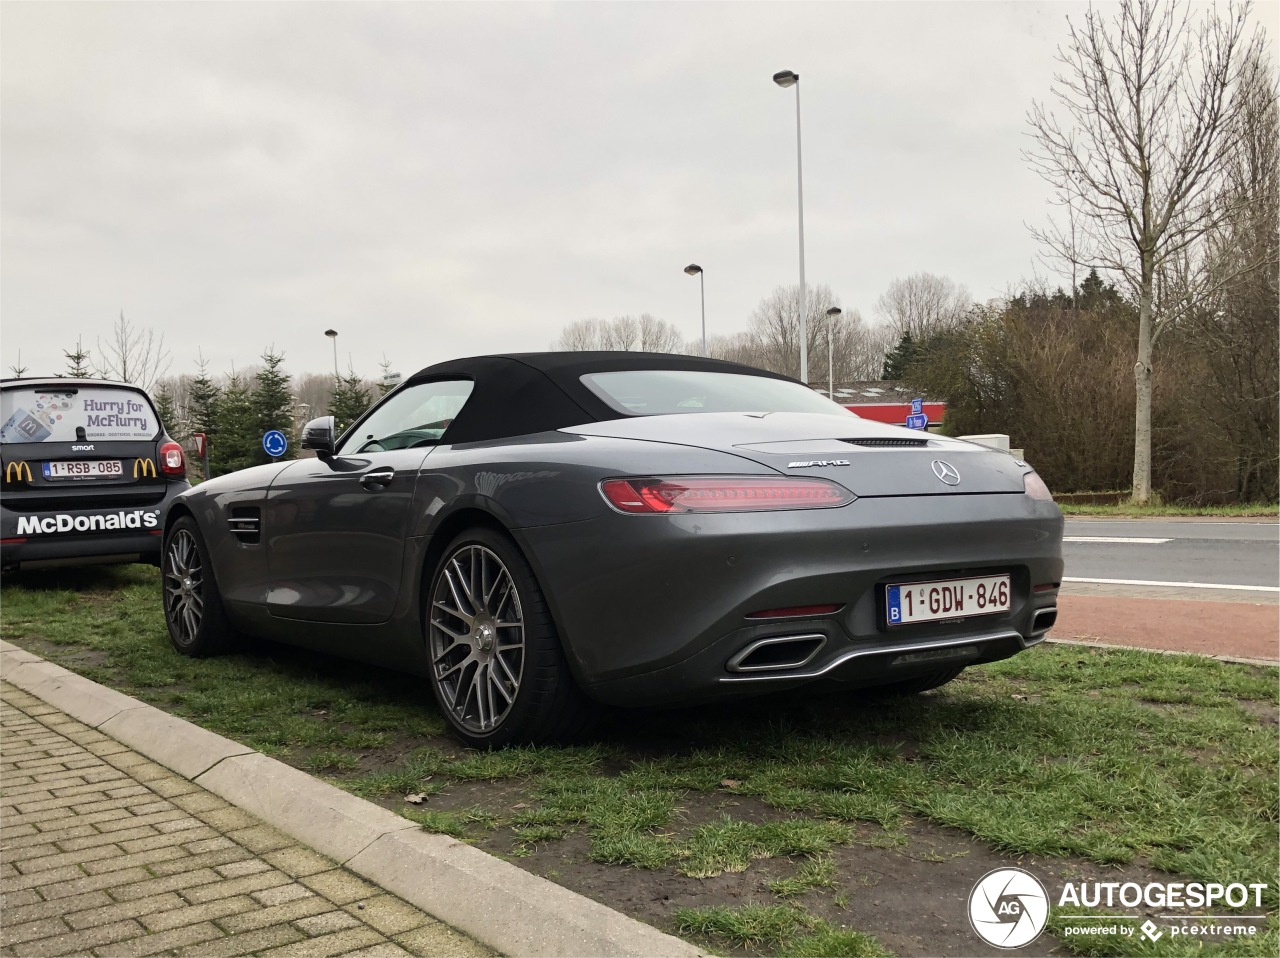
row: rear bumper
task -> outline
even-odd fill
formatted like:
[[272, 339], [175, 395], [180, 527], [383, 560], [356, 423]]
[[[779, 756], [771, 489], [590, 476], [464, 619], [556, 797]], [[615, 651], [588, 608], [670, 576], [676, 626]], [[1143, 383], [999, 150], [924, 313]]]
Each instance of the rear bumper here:
[[158, 561], [160, 555], [164, 518], [173, 499], [190, 486], [184, 482], [168, 483], [164, 498], [154, 503], [120, 508], [81, 508], [75, 505], [55, 511], [19, 511], [0, 504], [0, 567], [6, 572], [25, 568], [110, 562]]
[[[1061, 553], [1062, 517], [1056, 506], [1013, 494], [862, 499], [836, 510], [675, 517], [611, 516], [576, 526], [523, 531], [579, 681], [592, 696], [617, 705], [676, 704], [763, 693], [831, 679], [855, 686], [893, 682], [946, 668], [1003, 659], [1039, 642], [1050, 624], [1063, 568]], [[884, 586], [890, 582], [1009, 573], [1013, 606], [1008, 612], [888, 629], [884, 620]], [[762, 642], [799, 638], [794, 667], [744, 671], [739, 667], [744, 651]], [[749, 619], [753, 611], [839, 604], [832, 614], [781, 619]]]

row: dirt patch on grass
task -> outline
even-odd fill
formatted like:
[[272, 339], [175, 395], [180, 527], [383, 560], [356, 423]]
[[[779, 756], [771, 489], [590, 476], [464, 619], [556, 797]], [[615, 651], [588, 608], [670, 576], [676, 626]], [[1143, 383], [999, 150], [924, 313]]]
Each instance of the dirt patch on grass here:
[[1280, 724], [1280, 711], [1275, 703], [1255, 700], [1242, 699], [1237, 702], [1241, 708], [1252, 716], [1267, 724], [1272, 725]]

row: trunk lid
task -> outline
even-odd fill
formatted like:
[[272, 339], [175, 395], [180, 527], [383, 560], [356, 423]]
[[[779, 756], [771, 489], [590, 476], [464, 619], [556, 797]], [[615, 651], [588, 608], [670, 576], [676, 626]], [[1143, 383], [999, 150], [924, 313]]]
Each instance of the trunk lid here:
[[1023, 493], [1026, 466], [1005, 453], [963, 441], [869, 421], [851, 414], [771, 413], [706, 413], [629, 418], [572, 427], [562, 431], [580, 435], [629, 439], [710, 449], [738, 456], [769, 467], [784, 475], [821, 477], [835, 481], [860, 497], [943, 495], [990, 493]]

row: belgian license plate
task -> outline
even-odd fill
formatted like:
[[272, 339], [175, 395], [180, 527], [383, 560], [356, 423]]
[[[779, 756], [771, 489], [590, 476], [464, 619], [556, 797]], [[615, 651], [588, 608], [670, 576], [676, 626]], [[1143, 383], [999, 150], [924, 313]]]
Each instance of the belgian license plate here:
[[119, 478], [124, 474], [121, 460], [68, 460], [43, 463], [43, 475], [45, 479], [78, 479]]
[[909, 624], [1007, 612], [1011, 609], [1010, 575], [1006, 575], [895, 584], [885, 586], [886, 622], [890, 627]]

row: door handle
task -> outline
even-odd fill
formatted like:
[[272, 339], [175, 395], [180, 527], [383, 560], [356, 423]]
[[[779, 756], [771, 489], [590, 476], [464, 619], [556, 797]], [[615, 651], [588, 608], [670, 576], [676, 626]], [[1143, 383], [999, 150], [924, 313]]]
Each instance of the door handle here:
[[387, 486], [394, 478], [395, 474], [393, 469], [388, 468], [369, 472], [365, 474], [360, 478], [360, 482], [363, 487], [369, 490]]

